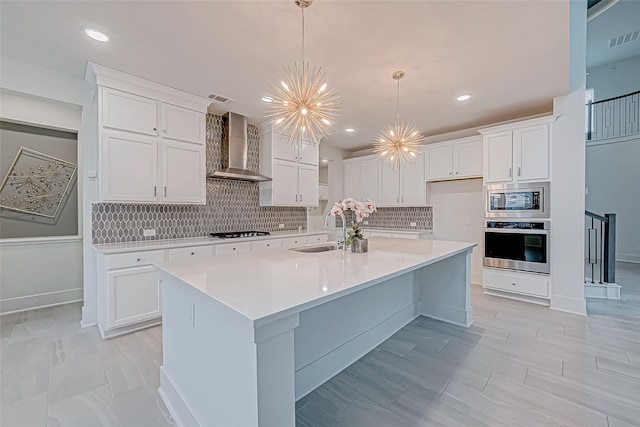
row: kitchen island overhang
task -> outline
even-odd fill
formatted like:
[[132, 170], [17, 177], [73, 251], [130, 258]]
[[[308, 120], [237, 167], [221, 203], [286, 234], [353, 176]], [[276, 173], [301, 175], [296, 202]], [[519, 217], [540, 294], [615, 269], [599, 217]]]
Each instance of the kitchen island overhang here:
[[472, 310], [470, 302], [470, 255], [475, 243], [371, 238], [369, 252], [364, 254], [336, 251], [308, 254], [285, 249], [159, 264], [163, 296], [163, 359], [160, 393], [179, 425], [226, 426], [293, 426], [295, 422], [295, 402], [352, 363], [420, 315], [467, 327], [472, 324]]

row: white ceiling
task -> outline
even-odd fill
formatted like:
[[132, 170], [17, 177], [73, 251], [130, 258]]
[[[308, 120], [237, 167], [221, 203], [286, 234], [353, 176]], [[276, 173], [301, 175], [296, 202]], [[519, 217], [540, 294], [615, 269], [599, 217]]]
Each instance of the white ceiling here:
[[587, 69], [595, 68], [640, 55], [640, 39], [632, 42], [611, 48], [608, 47], [610, 39], [640, 30], [640, 0], [620, 0], [605, 12], [588, 22], [587, 29]]
[[[322, 65], [331, 86], [337, 86], [341, 95], [341, 114], [329, 143], [347, 149], [366, 148], [386, 122], [395, 116], [395, 81], [390, 77], [393, 71], [404, 70], [407, 74], [401, 83], [401, 115], [429, 135], [550, 111], [553, 97], [568, 92], [568, 0], [456, 1], [340, 1], [318, 0], [306, 11], [306, 56], [313, 65]], [[264, 104], [260, 101], [271, 81], [279, 82], [283, 64], [291, 64], [300, 57], [300, 10], [290, 1], [209, 1], [191, 2], [9, 1], [1, 1], [1, 54], [83, 77], [87, 60], [205, 97], [213, 92], [236, 100], [222, 108], [245, 114], [254, 123], [264, 120]], [[84, 26], [100, 29], [112, 36], [109, 43], [90, 41], [80, 30]], [[474, 96], [463, 104], [454, 99], [464, 92]], [[356, 132], [347, 135], [343, 129], [354, 126]]]

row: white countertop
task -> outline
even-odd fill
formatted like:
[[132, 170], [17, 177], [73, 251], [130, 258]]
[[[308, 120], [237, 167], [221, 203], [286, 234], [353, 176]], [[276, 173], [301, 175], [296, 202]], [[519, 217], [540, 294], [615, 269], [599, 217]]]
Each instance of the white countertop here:
[[277, 315], [285, 315], [301, 311], [427, 265], [456, 254], [465, 252], [475, 247], [475, 243], [428, 240], [413, 240], [376, 237], [369, 239], [369, 253], [355, 254], [348, 251], [337, 250], [317, 253], [302, 253], [285, 249], [245, 253], [240, 256], [234, 254], [161, 263], [158, 268], [254, 321]]
[[365, 227], [364, 230], [365, 234], [368, 231], [376, 231], [396, 233], [403, 234], [432, 234], [433, 230], [429, 229], [407, 228], [392, 229], [392, 228], [369, 227]]
[[267, 236], [260, 236], [241, 238], [222, 239], [205, 236], [201, 237], [174, 239], [164, 239], [140, 241], [94, 245], [95, 250], [99, 253], [117, 253], [132, 252], [140, 250], [159, 250], [172, 248], [198, 246], [213, 245], [224, 243], [229, 243], [249, 241], [265, 240], [281, 238], [307, 236], [328, 234], [328, 231], [304, 231], [300, 233], [296, 230], [292, 231], [276, 231]]

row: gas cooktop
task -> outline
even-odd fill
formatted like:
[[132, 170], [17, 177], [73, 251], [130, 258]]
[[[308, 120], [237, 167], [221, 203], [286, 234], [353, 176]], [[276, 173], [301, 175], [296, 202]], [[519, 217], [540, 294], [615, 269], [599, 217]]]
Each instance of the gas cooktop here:
[[230, 238], [254, 237], [257, 236], [267, 236], [271, 234], [266, 231], [241, 231], [239, 232], [232, 232], [210, 233], [211, 238], [212, 237], [225, 239]]

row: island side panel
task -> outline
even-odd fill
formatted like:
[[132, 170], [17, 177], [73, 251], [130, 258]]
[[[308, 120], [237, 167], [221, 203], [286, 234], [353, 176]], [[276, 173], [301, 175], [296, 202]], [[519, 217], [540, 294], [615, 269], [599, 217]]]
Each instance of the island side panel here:
[[414, 272], [412, 271], [305, 311], [301, 312], [299, 316], [300, 326], [295, 330], [295, 334], [296, 400], [301, 398], [370, 351], [414, 319], [417, 311], [418, 292], [415, 288]]
[[420, 296], [419, 313], [424, 316], [465, 327], [470, 327], [473, 323], [473, 312], [471, 304], [470, 281], [471, 274], [470, 263], [471, 250], [446, 258], [435, 263], [424, 267], [416, 271], [416, 280]]
[[297, 315], [254, 329], [254, 322], [181, 281], [161, 271], [163, 298], [163, 365], [161, 369], [161, 386], [159, 391], [177, 424], [184, 426], [279, 426], [295, 424], [294, 374], [293, 357], [293, 329], [297, 324]]

